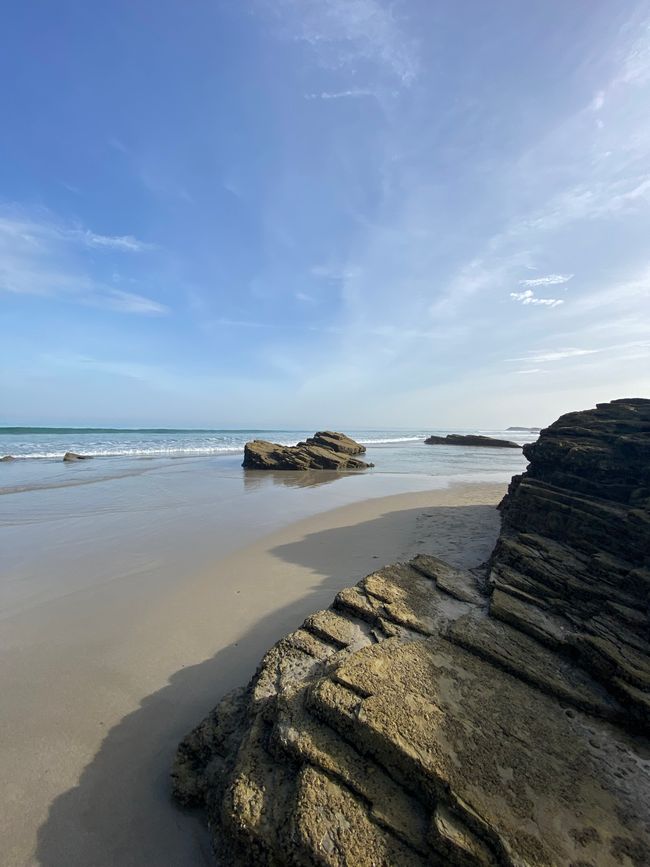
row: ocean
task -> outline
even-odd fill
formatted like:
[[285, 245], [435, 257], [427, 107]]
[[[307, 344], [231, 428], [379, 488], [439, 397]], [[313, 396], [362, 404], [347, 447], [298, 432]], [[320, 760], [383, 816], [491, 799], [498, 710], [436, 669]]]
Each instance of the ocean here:
[[[246, 441], [257, 438], [292, 445], [314, 433], [306, 430], [135, 429], [0, 427], [0, 455], [11, 455], [19, 460], [3, 463], [0, 469], [0, 494], [16, 493], [51, 487], [66, 487], [168, 469], [175, 462], [182, 458], [195, 468], [206, 467], [228, 473], [238, 470]], [[376, 465], [369, 473], [412, 475], [435, 478], [437, 486], [454, 481], [505, 481], [525, 467], [525, 458], [516, 450], [434, 446], [426, 446], [423, 439], [430, 434], [443, 435], [451, 431], [436, 429], [355, 429], [345, 432], [367, 447], [367, 459]], [[536, 436], [520, 432], [489, 430], [454, 430], [458, 433], [477, 433], [509, 439], [522, 444]], [[63, 464], [61, 460], [67, 450], [90, 456], [96, 460], [75, 464]]]

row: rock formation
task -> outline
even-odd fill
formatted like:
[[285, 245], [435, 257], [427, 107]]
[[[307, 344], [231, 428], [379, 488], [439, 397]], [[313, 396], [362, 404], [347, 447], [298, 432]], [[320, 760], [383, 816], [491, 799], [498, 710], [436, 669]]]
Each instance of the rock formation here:
[[449, 434], [443, 437], [433, 435], [424, 440], [426, 444], [438, 444], [443, 445], [466, 446], [513, 448], [521, 449], [523, 447], [515, 442], [479, 435], [469, 435]]
[[514, 478], [502, 509], [504, 527], [490, 563], [491, 613], [546, 644], [578, 659], [627, 707], [632, 721], [643, 727], [650, 723], [650, 400], [630, 399], [599, 405], [593, 410], [565, 415], [544, 431], [537, 442], [523, 447], [530, 464], [526, 474]]
[[63, 462], [74, 462], [82, 460], [87, 460], [93, 457], [88, 455], [83, 455], [72, 452], [66, 452], [63, 457]]
[[413, 867], [435, 864], [594, 867], [646, 867], [650, 862], [650, 744], [648, 734], [650, 589], [650, 401], [624, 400], [564, 416], [524, 450], [531, 463], [527, 473], [514, 479], [502, 508], [503, 528], [488, 568], [482, 575], [464, 572], [426, 555], [381, 570], [339, 593], [330, 609], [314, 614], [267, 653], [248, 687], [229, 694], [180, 745], [173, 773], [175, 795], [181, 803], [205, 805], [219, 865]]
[[6, 455], [1, 458], [0, 457], [0, 462], [7, 462], [5, 463], [11, 462], [16, 460], [15, 456], [10, 455]]
[[343, 434], [329, 431], [317, 432], [313, 437], [294, 446], [285, 446], [261, 440], [256, 440], [246, 443], [243, 466], [250, 469], [301, 470], [313, 469], [326, 470], [352, 470], [365, 469], [372, 465], [353, 457], [366, 451], [365, 447]]

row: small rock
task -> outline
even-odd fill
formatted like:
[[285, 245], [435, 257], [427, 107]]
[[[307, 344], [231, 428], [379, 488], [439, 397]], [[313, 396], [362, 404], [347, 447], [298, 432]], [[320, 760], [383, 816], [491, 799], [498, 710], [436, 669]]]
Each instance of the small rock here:
[[88, 455], [83, 455], [72, 452], [66, 452], [63, 458], [63, 462], [73, 462], [83, 460], [87, 460], [93, 457]]

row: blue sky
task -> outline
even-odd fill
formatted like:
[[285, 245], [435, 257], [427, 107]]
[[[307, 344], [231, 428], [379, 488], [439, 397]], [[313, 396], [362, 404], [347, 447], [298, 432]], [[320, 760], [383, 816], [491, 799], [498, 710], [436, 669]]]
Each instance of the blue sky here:
[[35, 1], [4, 5], [0, 30], [0, 390], [0, 423], [216, 426], [489, 426], [548, 423], [562, 412], [621, 396], [650, 396], [650, 2], [478, 0], [212, 0], [103, 3]]

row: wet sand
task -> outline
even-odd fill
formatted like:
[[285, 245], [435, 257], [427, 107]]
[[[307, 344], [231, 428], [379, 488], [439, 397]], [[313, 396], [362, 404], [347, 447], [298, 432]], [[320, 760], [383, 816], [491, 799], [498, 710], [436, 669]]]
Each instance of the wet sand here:
[[[174, 547], [174, 514], [162, 528], [170, 549], [148, 550], [148, 535], [137, 561], [131, 548], [118, 570], [115, 560], [123, 540], [115, 523], [112, 537], [97, 539], [97, 560], [114, 551], [111, 572], [97, 566], [91, 577], [64, 576], [66, 561], [79, 566], [69, 528], [62, 551], [54, 547], [51, 560], [57, 591], [42, 578], [25, 597], [16, 591], [2, 612], [0, 762], [4, 804], [1, 817], [2, 865], [58, 867], [136, 867], [211, 863], [204, 827], [194, 815], [177, 810], [170, 801], [168, 777], [176, 742], [212, 707], [224, 692], [247, 681], [267, 648], [311, 612], [329, 604], [337, 591], [383, 565], [421, 552], [434, 553], [459, 566], [472, 567], [485, 560], [495, 542], [499, 521], [495, 506], [505, 491], [505, 484], [475, 484], [374, 498], [325, 511], [262, 536], [264, 523], [239, 536], [217, 561], [188, 572], [182, 568], [182, 557], [167, 556]], [[11, 562], [14, 580], [30, 579], [25, 552]], [[56, 520], [48, 532], [54, 545], [57, 535]], [[195, 568], [202, 560], [189, 558]]]

